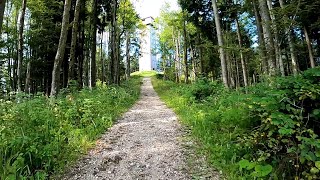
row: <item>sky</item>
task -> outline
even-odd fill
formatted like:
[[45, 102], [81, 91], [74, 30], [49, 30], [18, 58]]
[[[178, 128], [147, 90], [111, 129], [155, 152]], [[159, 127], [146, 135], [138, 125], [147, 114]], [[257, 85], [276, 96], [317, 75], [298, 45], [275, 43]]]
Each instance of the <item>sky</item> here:
[[167, 2], [171, 5], [171, 9], [174, 10], [180, 9], [179, 8], [177, 1], [178, 0], [132, 0], [132, 1], [135, 5], [137, 11], [141, 18], [143, 18], [151, 16], [155, 18], [159, 16], [161, 7]]

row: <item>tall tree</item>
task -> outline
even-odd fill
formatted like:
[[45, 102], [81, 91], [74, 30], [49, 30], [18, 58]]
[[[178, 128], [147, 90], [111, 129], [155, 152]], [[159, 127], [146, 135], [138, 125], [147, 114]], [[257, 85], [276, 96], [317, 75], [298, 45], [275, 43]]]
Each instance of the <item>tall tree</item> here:
[[4, 14], [5, 8], [6, 0], [0, 0], [0, 35], [2, 31], [2, 28]]
[[76, 2], [74, 15], [74, 19], [72, 23], [73, 26], [72, 29], [71, 45], [69, 61], [69, 68], [68, 76], [69, 83], [74, 77], [74, 73], [76, 57], [76, 50], [77, 40], [79, 21], [79, 17], [81, 6], [81, 0], [77, 0]]
[[259, 48], [259, 53], [261, 61], [262, 67], [262, 73], [267, 73], [268, 71], [267, 61], [267, 57], [265, 43], [263, 31], [262, 27], [261, 18], [257, 4], [256, 0], [253, 0], [252, 3], [253, 6], [256, 23], [257, 29], [258, 38]]
[[311, 67], [312, 68], [316, 67], [315, 66], [313, 51], [312, 45], [310, 39], [308, 31], [305, 25], [304, 28], [304, 33], [307, 46], [309, 55], [309, 59]]
[[216, 0], [212, 0], [212, 5], [214, 13], [215, 24], [216, 26], [216, 30], [218, 41], [220, 57], [221, 65], [222, 79], [225, 86], [226, 87], [230, 86], [228, 84], [227, 68], [226, 57], [225, 51], [223, 45], [224, 47], [223, 35], [221, 25], [219, 12], [217, 7], [217, 3]]
[[27, 0], [23, 0], [22, 3], [21, 12], [20, 10], [19, 28], [19, 32], [18, 39], [19, 37], [18, 46], [18, 66], [17, 70], [18, 86], [18, 92], [21, 92], [22, 90], [22, 70], [23, 52], [24, 48], [22, 47], [24, 46], [23, 35], [24, 25], [25, 15]]
[[[289, 27], [285, 27], [285, 32], [286, 32], [289, 45], [290, 52], [291, 58], [292, 70], [294, 75], [297, 75], [298, 71], [298, 66], [297, 61], [298, 63], [297, 57], [295, 51], [295, 46], [293, 41], [293, 37], [290, 26]], [[282, 10], [284, 10], [285, 9], [285, 5], [283, 0], [279, 0], [279, 3]], [[289, 19], [286, 14], [284, 18], [286, 20], [284, 21], [289, 21]]]
[[271, 20], [269, 11], [266, 0], [259, 0], [259, 6], [261, 15], [263, 31], [264, 31], [264, 35], [268, 57], [269, 73], [271, 75], [275, 75], [276, 73], [276, 67], [275, 46], [272, 32], [271, 25]]
[[245, 87], [249, 86], [248, 85], [247, 70], [244, 58], [244, 56], [242, 48], [242, 43], [243, 43], [240, 31], [240, 27], [238, 19], [238, 18], [237, 16], [235, 20], [237, 29], [238, 42], [240, 50], [240, 57], [242, 69], [243, 77], [243, 79]]
[[131, 56], [130, 58], [130, 48], [131, 42], [130, 31], [127, 31], [126, 36], [126, 79], [128, 80], [130, 77], [130, 62], [131, 64], [130, 60]]
[[96, 85], [96, 68], [96, 48], [97, 42], [96, 44], [97, 38], [97, 4], [97, 0], [93, 0], [92, 7], [92, 17], [91, 22], [92, 20], [92, 33], [91, 50], [91, 56], [89, 66], [89, 88], [93, 89]]
[[63, 61], [66, 47], [67, 37], [69, 24], [70, 10], [71, 4], [71, 0], [65, 0], [63, 15], [59, 43], [57, 51], [54, 62], [54, 68], [53, 66], [52, 76], [51, 91], [50, 96], [52, 97], [56, 96], [59, 91], [60, 83], [60, 70], [62, 62]]
[[183, 32], [184, 46], [183, 53], [184, 63], [185, 83], [188, 83], [189, 81], [189, 73], [188, 58], [188, 44], [187, 35], [186, 20], [183, 20]]

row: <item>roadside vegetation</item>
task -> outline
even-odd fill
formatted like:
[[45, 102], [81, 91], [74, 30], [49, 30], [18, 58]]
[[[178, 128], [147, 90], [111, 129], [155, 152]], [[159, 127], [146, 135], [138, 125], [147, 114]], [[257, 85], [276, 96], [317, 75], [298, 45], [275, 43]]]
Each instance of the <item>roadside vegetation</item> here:
[[141, 78], [136, 76], [118, 86], [108, 86], [98, 82], [96, 88], [91, 91], [88, 89], [83, 89], [78, 91], [71, 88], [63, 90], [56, 99], [50, 99], [46, 96], [40, 95], [30, 98], [21, 96], [15, 100], [9, 101], [0, 99], [0, 179], [6, 180], [23, 179], [47, 179], [52, 173], [56, 173], [62, 171], [66, 165], [70, 164], [94, 145], [96, 139], [111, 126], [116, 118], [129, 109], [139, 96]]
[[245, 89], [234, 90], [226, 89], [221, 82], [211, 81], [205, 78], [199, 79], [194, 84], [178, 84], [174, 82], [153, 78], [153, 84], [156, 91], [169, 107], [173, 108], [182, 122], [190, 128], [193, 135], [199, 143], [199, 153], [205, 153], [213, 167], [218, 168], [229, 179], [317, 179], [320, 175], [320, 133], [319, 129], [320, 111], [320, 68], [306, 71], [300, 75], [281, 78], [274, 78]]

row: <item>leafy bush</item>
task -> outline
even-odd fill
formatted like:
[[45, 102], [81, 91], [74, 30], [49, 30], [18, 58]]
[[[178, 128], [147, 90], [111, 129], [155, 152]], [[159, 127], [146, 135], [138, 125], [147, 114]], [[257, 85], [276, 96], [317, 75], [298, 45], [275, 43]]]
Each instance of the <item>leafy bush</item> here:
[[319, 122], [320, 116], [320, 78], [319, 69], [312, 69], [299, 76], [295, 77], [282, 78], [275, 81], [274, 85], [264, 91], [269, 95], [264, 97], [259, 96], [253, 97], [250, 105], [252, 117], [260, 120], [261, 124], [248, 136], [241, 136], [240, 145], [247, 147], [250, 151], [243, 157], [255, 163], [269, 164], [275, 167], [272, 176], [279, 176], [298, 179], [302, 178], [315, 179], [320, 176], [320, 143], [319, 132], [320, 126]]
[[258, 84], [245, 90], [233, 91], [224, 89], [220, 84], [203, 79], [191, 85], [178, 85], [167, 81], [153, 80], [156, 91], [167, 104], [175, 110], [182, 122], [190, 127], [194, 136], [201, 144], [200, 149], [207, 154], [211, 163], [217, 168], [222, 169], [229, 179], [306, 179], [317, 179], [320, 175], [320, 104], [320, 68], [309, 70], [298, 76], [272, 79], [267, 83]]
[[135, 101], [139, 94], [140, 78], [134, 78], [118, 87], [107, 86], [98, 82], [98, 87], [92, 91], [85, 89], [79, 92], [73, 91], [66, 92], [53, 101], [44, 96], [40, 96], [30, 99], [20, 99], [19, 102], [15, 102], [0, 100], [0, 179], [45, 179], [54, 172], [59, 172], [67, 164], [78, 158], [81, 153], [85, 153], [94, 142], [106, 129], [112, 125], [114, 119], [127, 110]]

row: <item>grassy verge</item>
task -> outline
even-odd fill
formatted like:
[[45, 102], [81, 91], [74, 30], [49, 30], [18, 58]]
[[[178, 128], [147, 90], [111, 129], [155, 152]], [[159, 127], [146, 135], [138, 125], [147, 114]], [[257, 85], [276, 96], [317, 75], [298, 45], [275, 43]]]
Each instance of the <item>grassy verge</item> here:
[[[224, 173], [231, 175], [227, 178], [236, 179], [237, 176], [235, 172], [238, 167], [235, 161], [235, 144], [231, 142], [236, 141], [237, 134], [243, 131], [239, 126], [231, 127], [227, 124], [229, 123], [219, 122], [221, 111], [213, 107], [213, 104], [209, 104], [208, 102], [196, 103], [190, 103], [190, 98], [187, 93], [188, 89], [191, 88], [189, 85], [181, 84], [180, 85], [170, 81], [165, 81], [153, 78], [153, 85], [160, 98], [171, 108], [176, 112], [182, 123], [190, 128], [192, 135], [200, 145], [197, 150], [198, 153], [204, 153], [208, 158], [210, 164], [219, 170], [223, 170]], [[246, 112], [238, 112], [242, 114]]]
[[132, 72], [131, 76], [136, 76], [147, 77], [151, 77], [156, 75], [158, 73], [155, 71], [144, 71], [142, 72], [138, 71], [133, 73]]
[[41, 96], [35, 97], [31, 99], [20, 100], [20, 103], [0, 100], [0, 179], [47, 179], [51, 174], [61, 172], [66, 165], [75, 160], [83, 153], [85, 153], [94, 143], [96, 139], [112, 125], [115, 119], [130, 108], [139, 97], [141, 77], [134, 77], [129, 81], [124, 83], [118, 87], [107, 86], [98, 83], [97, 88], [91, 91], [87, 89], [73, 92], [63, 92], [52, 104], [47, 97]]
[[176, 112], [182, 122], [191, 129], [192, 135], [199, 144], [199, 153], [205, 153], [210, 164], [223, 172], [228, 179], [318, 179], [320, 175], [320, 102], [320, 68], [307, 71], [298, 76], [273, 79], [242, 91], [227, 90], [221, 84], [203, 79], [192, 85], [178, 84], [153, 78], [153, 86], [163, 101]]

